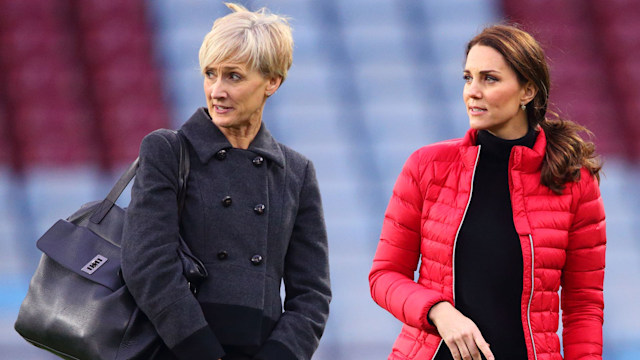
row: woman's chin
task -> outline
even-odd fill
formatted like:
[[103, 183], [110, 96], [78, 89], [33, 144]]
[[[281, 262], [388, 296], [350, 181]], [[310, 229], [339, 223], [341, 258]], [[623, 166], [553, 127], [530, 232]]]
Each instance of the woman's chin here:
[[229, 128], [238, 126], [237, 122], [236, 120], [230, 117], [218, 116], [214, 115], [212, 118], [213, 123], [217, 126], [223, 128]]
[[481, 121], [475, 117], [470, 117], [470, 122], [469, 120], [470, 127], [471, 129], [478, 130], [486, 130], [489, 126], [486, 122], [482, 121]]

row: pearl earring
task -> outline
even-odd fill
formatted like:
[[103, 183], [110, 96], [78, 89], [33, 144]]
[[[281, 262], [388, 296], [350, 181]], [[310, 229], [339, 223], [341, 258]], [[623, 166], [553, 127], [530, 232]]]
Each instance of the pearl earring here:
[[521, 104], [521, 109], [524, 111], [526, 111], [526, 104], [522, 103], [524, 104]]

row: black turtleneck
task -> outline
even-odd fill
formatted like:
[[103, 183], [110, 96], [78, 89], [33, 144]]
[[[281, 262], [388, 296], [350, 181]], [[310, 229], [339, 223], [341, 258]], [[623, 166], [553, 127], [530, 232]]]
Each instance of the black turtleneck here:
[[[511, 151], [514, 146], [525, 146], [532, 148], [538, 133], [532, 129], [524, 137], [514, 140], [506, 140], [499, 138], [484, 130], [478, 132], [477, 143], [480, 147], [479, 159], [475, 172], [471, 200], [457, 240], [455, 252], [455, 307], [463, 314], [474, 321], [489, 344], [496, 359], [527, 359], [527, 354], [521, 316], [521, 303], [523, 284], [523, 262], [520, 241], [515, 229], [508, 185], [508, 167]], [[452, 359], [447, 347], [443, 345], [437, 355], [436, 360]]]

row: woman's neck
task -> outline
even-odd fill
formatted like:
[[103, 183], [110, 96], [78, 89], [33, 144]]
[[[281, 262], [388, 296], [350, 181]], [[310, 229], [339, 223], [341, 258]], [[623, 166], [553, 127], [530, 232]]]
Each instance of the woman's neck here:
[[499, 159], [508, 161], [511, 151], [514, 146], [524, 146], [532, 148], [535, 142], [538, 133], [533, 129], [530, 128], [525, 134], [525, 135], [519, 138], [510, 140], [504, 139], [496, 136], [490, 132], [485, 130], [478, 131], [477, 144], [483, 146], [483, 153]]
[[257, 135], [260, 129], [261, 125], [261, 121], [256, 122], [239, 128], [229, 127], [219, 127], [220, 131], [224, 134], [227, 139], [232, 146], [232, 147], [242, 149], [248, 149], [248, 148]]

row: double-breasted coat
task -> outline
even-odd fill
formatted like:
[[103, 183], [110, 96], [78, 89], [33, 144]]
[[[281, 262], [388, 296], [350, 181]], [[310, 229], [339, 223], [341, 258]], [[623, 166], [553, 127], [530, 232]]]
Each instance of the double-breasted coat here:
[[[225, 359], [310, 359], [318, 344], [327, 320], [331, 295], [329, 279], [327, 239], [318, 184], [312, 163], [302, 155], [275, 141], [263, 124], [248, 150], [233, 148], [208, 115], [206, 108], [201, 108], [180, 128], [189, 145], [191, 165], [184, 209], [180, 220], [176, 202], [178, 174], [178, 146], [156, 131], [144, 137], [140, 150], [140, 161], [125, 222], [122, 249], [123, 275], [133, 297], [154, 325], [167, 347], [180, 359], [218, 359], [227, 354]], [[200, 288], [197, 298], [188, 290], [176, 252], [179, 232], [196, 256], [204, 263], [209, 275]], [[281, 296], [281, 282], [285, 285], [286, 296], [283, 308]]]

